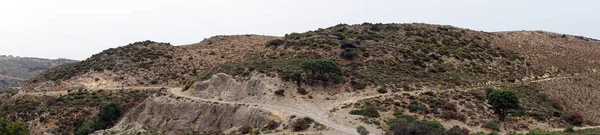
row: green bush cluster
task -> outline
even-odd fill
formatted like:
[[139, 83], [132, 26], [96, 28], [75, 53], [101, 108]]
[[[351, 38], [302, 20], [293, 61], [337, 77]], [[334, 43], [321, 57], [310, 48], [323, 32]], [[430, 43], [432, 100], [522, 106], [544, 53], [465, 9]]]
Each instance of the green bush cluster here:
[[358, 126], [357, 128], [357, 132], [361, 135], [368, 135], [369, 133], [369, 131], [363, 126]]
[[29, 135], [29, 130], [27, 126], [23, 123], [19, 121], [10, 121], [6, 119], [2, 118], [0, 118], [0, 135]]
[[335, 83], [339, 83], [343, 82], [343, 78], [341, 69], [338, 63], [334, 61], [330, 60], [320, 59], [314, 59], [306, 62], [302, 63], [302, 68], [304, 71], [306, 75], [306, 79], [305, 81], [310, 84], [321, 83], [324, 85], [326, 85], [331, 82]]
[[108, 128], [117, 122], [117, 121], [123, 114], [123, 112], [120, 105], [116, 103], [110, 102], [108, 103], [104, 103], [99, 107], [100, 111], [98, 115], [97, 119], [88, 119], [83, 122], [82, 125], [77, 128], [76, 133], [78, 135], [86, 135], [100, 129], [104, 129]]
[[397, 114], [395, 118], [385, 121], [389, 126], [389, 130], [391, 134], [398, 135], [470, 135], [470, 130], [456, 126], [448, 130], [445, 129], [438, 121], [418, 120], [415, 117], [401, 114]]
[[354, 110], [350, 111], [350, 114], [355, 115], [362, 115], [362, 116], [374, 118], [381, 117], [381, 116], [378, 110], [377, 111], [377, 106], [371, 103], [366, 103], [363, 107], [363, 108], [358, 110]]

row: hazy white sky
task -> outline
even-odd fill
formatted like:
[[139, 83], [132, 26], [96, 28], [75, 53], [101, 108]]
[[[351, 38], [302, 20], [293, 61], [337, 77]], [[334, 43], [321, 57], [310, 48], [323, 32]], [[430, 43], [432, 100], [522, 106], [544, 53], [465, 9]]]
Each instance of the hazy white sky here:
[[540, 30], [579, 35], [600, 39], [600, 1], [592, 0], [419, 0], [251, 0], [81, 0], [0, 0], [0, 54], [49, 58], [66, 58], [82, 60], [105, 49], [125, 45], [132, 42], [146, 40], [169, 42], [175, 45], [195, 43], [214, 35], [246, 34], [274, 35], [279, 36], [292, 32], [302, 32], [332, 26], [340, 23], [355, 24], [365, 22], [402, 23], [419, 22], [451, 25], [478, 30], [491, 31], [526, 30]]

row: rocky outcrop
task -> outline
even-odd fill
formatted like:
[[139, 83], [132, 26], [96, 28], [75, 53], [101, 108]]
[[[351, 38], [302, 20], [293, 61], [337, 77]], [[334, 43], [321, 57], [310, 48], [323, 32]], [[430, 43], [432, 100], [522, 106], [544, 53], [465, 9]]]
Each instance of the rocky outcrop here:
[[286, 87], [282, 80], [280, 79], [267, 76], [264, 74], [256, 74], [252, 75], [248, 80], [239, 81], [230, 75], [222, 73], [219, 73], [214, 75], [208, 80], [196, 83], [191, 89], [190, 93], [194, 96], [211, 99], [217, 99], [229, 101], [237, 101], [245, 99], [259, 100], [268, 100], [274, 98], [273, 91], [278, 89]]
[[240, 104], [221, 104], [188, 100], [183, 98], [174, 98], [166, 96], [160, 97], [152, 98], [147, 100], [142, 104], [138, 106], [124, 117], [124, 119], [116, 126], [112, 129], [119, 129], [122, 131], [129, 131], [134, 127], [142, 127], [149, 132], [156, 132], [168, 134], [181, 134], [188, 133], [192, 131], [205, 132], [214, 131], [218, 130], [223, 131], [233, 128], [240, 127], [244, 125], [249, 125], [255, 127], [263, 127], [268, 121], [273, 120], [279, 121], [279, 118], [267, 111], [249, 106]]

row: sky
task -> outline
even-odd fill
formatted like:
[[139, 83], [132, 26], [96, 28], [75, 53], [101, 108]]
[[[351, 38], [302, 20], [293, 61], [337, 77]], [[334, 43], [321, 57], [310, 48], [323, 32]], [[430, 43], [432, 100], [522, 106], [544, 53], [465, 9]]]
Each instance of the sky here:
[[351, 24], [359, 24], [364, 22], [379, 23], [409, 23], [414, 22], [449, 25], [476, 30], [490, 31], [540, 30], [577, 35], [600, 39], [600, 1], [594, 0], [421, 0], [257, 0], [51, 0], [0, 0], [0, 55], [6, 55], [47, 58], [65, 58], [83, 60], [106, 49], [125, 45], [137, 41], [150, 40], [180, 45], [196, 43], [215, 35], [252, 34], [282, 36], [287, 33], [314, 30], [342, 23]]

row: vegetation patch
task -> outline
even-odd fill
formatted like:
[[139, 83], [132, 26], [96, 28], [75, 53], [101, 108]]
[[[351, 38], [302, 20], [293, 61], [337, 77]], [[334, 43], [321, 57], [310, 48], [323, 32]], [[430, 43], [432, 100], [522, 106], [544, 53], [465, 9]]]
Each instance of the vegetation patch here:
[[480, 127], [485, 128], [496, 131], [500, 131], [501, 125], [501, 123], [500, 122], [496, 120], [491, 120], [493, 121], [488, 121], [484, 123], [484, 124]]
[[358, 110], [354, 110], [350, 111], [350, 114], [355, 115], [361, 115], [367, 117], [376, 118], [381, 116], [378, 110], [377, 109], [376, 105], [375, 105], [371, 103], [368, 103], [364, 105], [362, 109]]
[[[7, 118], [15, 118], [21, 121], [31, 121], [40, 117], [40, 122], [52, 121], [56, 121], [56, 129], [51, 129], [48, 131], [57, 134], [73, 134], [83, 125], [88, 124], [86, 128], [95, 129], [101, 129], [111, 125], [119, 115], [112, 115], [102, 109], [105, 103], [114, 103], [110, 105], [114, 112], [120, 108], [121, 113], [127, 112], [136, 104], [141, 102], [151, 95], [157, 92], [153, 90], [144, 91], [134, 90], [125, 90], [121, 91], [102, 91], [86, 92], [86, 91], [71, 93], [67, 95], [56, 97], [37, 97], [24, 95], [15, 100], [5, 99], [0, 104], [0, 117]], [[97, 120], [101, 118], [103, 120]]]

